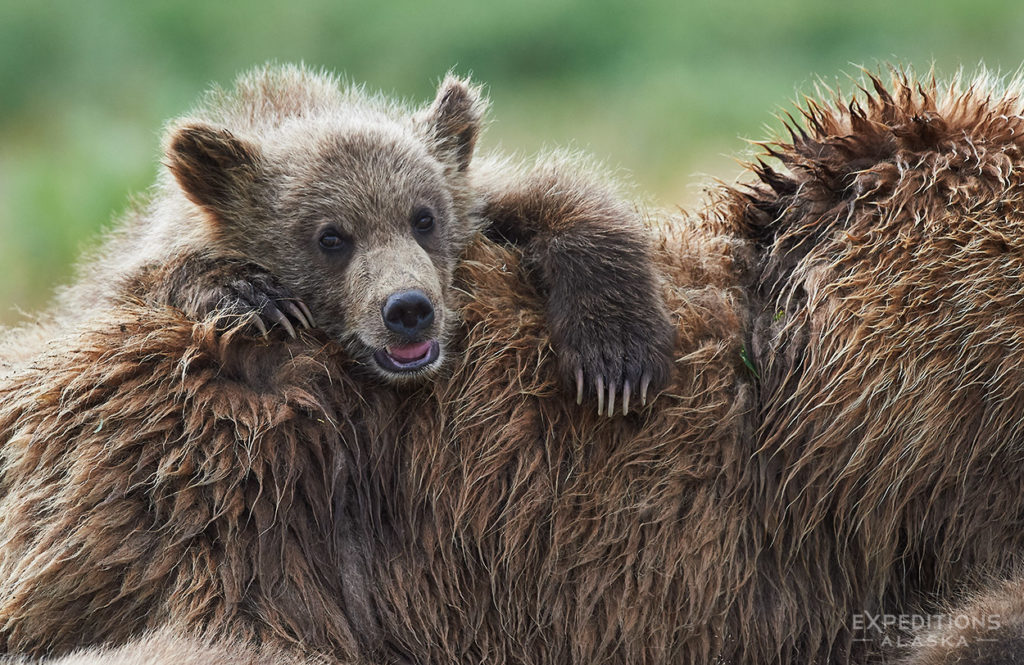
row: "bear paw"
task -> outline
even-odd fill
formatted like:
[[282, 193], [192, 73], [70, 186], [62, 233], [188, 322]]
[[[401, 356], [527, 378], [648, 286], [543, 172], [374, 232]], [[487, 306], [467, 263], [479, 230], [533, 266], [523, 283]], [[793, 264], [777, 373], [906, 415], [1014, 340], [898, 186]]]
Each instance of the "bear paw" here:
[[561, 372], [575, 392], [577, 404], [581, 404], [586, 394], [596, 395], [598, 414], [612, 417], [616, 412], [616, 405], [620, 403], [622, 415], [628, 415], [631, 405], [647, 405], [648, 397], [656, 393], [665, 385], [671, 370], [671, 353], [675, 342], [674, 329], [666, 313], [658, 307], [645, 312], [638, 312], [634, 315], [576, 319], [556, 326], [562, 330], [553, 330], [553, 338]]
[[246, 279], [236, 279], [212, 294], [211, 302], [216, 302], [216, 312], [235, 320], [251, 317], [251, 324], [264, 338], [268, 338], [269, 330], [276, 325], [284, 329], [291, 338], [296, 338], [296, 328], [312, 329], [315, 324], [311, 313], [302, 300], [294, 296], [287, 288], [280, 285], [268, 273], [251, 275]]
[[316, 324], [308, 307], [286, 287], [280, 284], [274, 276], [256, 264], [225, 261], [193, 267], [186, 286], [170, 299], [170, 303], [197, 320], [215, 316], [218, 328], [225, 330], [237, 327], [241, 322], [266, 338], [273, 326], [280, 326], [292, 338], [296, 338], [296, 328], [312, 329]]

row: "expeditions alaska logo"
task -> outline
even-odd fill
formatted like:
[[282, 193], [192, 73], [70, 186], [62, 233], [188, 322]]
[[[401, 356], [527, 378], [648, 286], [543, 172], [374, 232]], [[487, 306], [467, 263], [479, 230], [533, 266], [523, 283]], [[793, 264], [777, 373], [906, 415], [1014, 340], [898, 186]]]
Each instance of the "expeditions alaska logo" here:
[[854, 641], [861, 642], [872, 641], [886, 647], [906, 648], [932, 646], [955, 647], [968, 645], [969, 641], [994, 641], [996, 637], [986, 638], [984, 633], [998, 631], [1002, 626], [1001, 616], [997, 615], [980, 616], [962, 615], [882, 614], [863, 613], [853, 614]]

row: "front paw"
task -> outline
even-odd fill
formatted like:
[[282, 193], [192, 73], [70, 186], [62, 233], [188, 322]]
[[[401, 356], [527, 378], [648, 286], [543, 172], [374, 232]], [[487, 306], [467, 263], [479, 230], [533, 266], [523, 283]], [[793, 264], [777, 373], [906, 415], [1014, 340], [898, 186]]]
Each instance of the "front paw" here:
[[266, 338], [273, 326], [280, 326], [292, 338], [296, 338], [296, 328], [310, 329], [315, 326], [315, 322], [307, 306], [286, 287], [280, 284], [275, 277], [255, 264], [229, 264], [208, 271], [192, 280], [182, 309], [199, 320], [212, 315], [217, 317], [218, 327], [225, 330], [237, 327], [240, 322]]
[[582, 404], [585, 395], [596, 396], [598, 414], [613, 417], [618, 403], [624, 416], [637, 401], [643, 405], [665, 385], [671, 370], [671, 356], [675, 340], [675, 330], [667, 314], [660, 308], [634, 307], [630, 310], [601, 315], [559, 316], [552, 332], [553, 343], [558, 359], [561, 374], [575, 392], [577, 404]]

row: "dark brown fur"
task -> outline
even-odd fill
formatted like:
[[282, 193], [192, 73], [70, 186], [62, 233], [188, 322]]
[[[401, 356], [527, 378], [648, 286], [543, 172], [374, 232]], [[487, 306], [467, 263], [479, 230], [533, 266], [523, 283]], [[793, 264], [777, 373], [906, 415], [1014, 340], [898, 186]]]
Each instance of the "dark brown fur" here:
[[[65, 431], [67, 437], [23, 435], [15, 420], [3, 419], [13, 437], [5, 437], [3, 452], [3, 597], [1, 650], [39, 654], [104, 640], [118, 641], [174, 618], [191, 625], [229, 626], [239, 638], [290, 635], [295, 642], [332, 646], [340, 656], [354, 654], [352, 625], [363, 615], [358, 577], [343, 584], [345, 566], [358, 565], [342, 521], [328, 519], [341, 507], [350, 463], [343, 462], [345, 430], [353, 427], [350, 413], [327, 412], [312, 405], [328, 403], [304, 377], [324, 372], [319, 353], [289, 361], [284, 347], [233, 346], [231, 335], [218, 338], [211, 326], [184, 325], [169, 313], [125, 309], [118, 318], [103, 320], [111, 332], [74, 340], [77, 351], [52, 357], [55, 362], [81, 363], [78, 369], [105, 375], [64, 374], [60, 387], [38, 383], [33, 389], [16, 377], [4, 389], [27, 388], [32, 411], [56, 410], [51, 423]], [[330, 387], [342, 394], [358, 394], [341, 373]], [[91, 385], [84, 393], [71, 397], [79, 380]], [[88, 419], [91, 424], [77, 426], [63, 416]], [[143, 406], [142, 394], [162, 397]], [[117, 337], [124, 346], [103, 348]], [[302, 521], [291, 516], [292, 508], [304, 513]]]
[[1024, 122], [1016, 94], [978, 87], [949, 91], [898, 76], [861, 102], [811, 107], [806, 132], [772, 148], [788, 170], [755, 167], [762, 180], [744, 192], [723, 188], [694, 219], [664, 220], [655, 254], [678, 335], [670, 384], [651, 410], [614, 421], [580, 413], [556, 388], [558, 361], [549, 350], [544, 301], [529, 273], [538, 268], [513, 249], [479, 240], [470, 245], [456, 274], [462, 323], [453, 335], [450, 374], [428, 386], [370, 388], [337, 346], [315, 337], [264, 346], [242, 335], [216, 336], [213, 322], [192, 323], [174, 311], [127, 305], [102, 313], [0, 387], [3, 475], [0, 504], [0, 636], [4, 649], [37, 653], [128, 636], [172, 620], [224, 635], [390, 661], [534, 663], [866, 662], [891, 655], [873, 634], [856, 633], [855, 615], [925, 610], [979, 572], [1009, 571], [1022, 554], [1024, 373], [1020, 352], [1024, 295]]

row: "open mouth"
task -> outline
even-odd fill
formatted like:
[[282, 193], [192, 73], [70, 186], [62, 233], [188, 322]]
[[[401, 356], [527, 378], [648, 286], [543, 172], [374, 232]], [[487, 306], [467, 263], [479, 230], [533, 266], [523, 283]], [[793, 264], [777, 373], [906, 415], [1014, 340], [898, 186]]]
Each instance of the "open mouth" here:
[[426, 341], [405, 345], [389, 346], [374, 353], [374, 358], [380, 367], [389, 372], [400, 373], [412, 372], [423, 368], [435, 362], [439, 355], [439, 343], [435, 340]]

